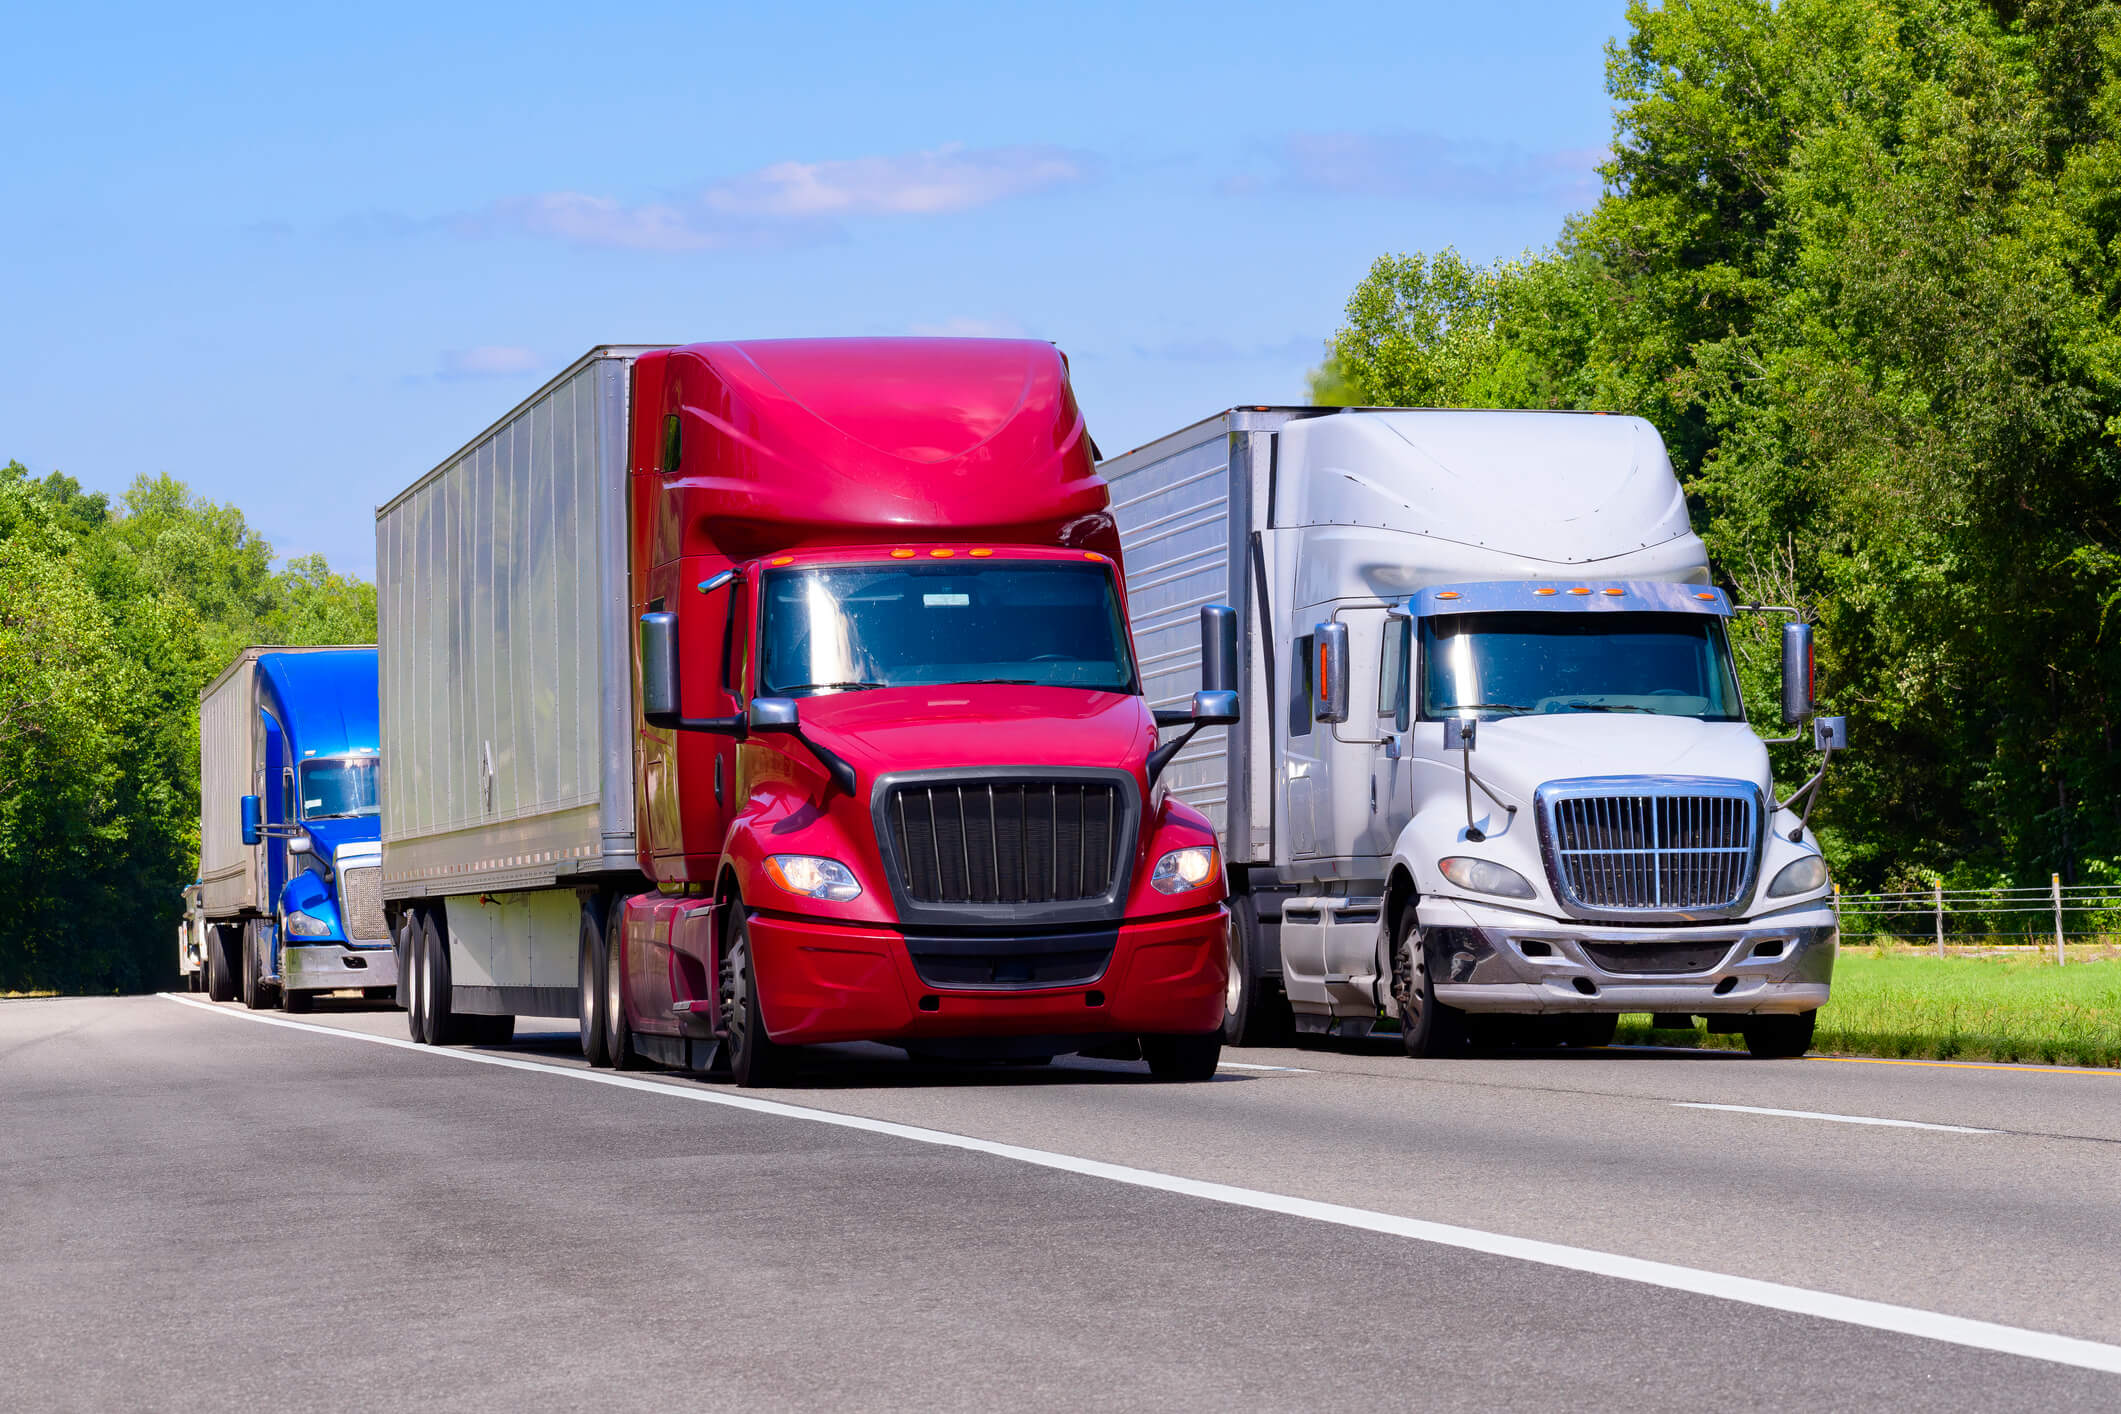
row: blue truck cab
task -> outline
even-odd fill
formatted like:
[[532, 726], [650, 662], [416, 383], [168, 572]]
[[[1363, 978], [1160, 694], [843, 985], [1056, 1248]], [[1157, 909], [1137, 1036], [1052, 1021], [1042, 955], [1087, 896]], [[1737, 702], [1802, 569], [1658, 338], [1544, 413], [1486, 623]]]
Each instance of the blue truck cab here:
[[260, 653], [254, 662], [251, 791], [239, 802], [242, 845], [260, 852], [255, 864], [259, 903], [244, 935], [242, 998], [256, 1007], [276, 998], [286, 1010], [304, 1010], [315, 993], [355, 987], [374, 994], [396, 986], [396, 961], [383, 912], [380, 883], [381, 833], [376, 649]]

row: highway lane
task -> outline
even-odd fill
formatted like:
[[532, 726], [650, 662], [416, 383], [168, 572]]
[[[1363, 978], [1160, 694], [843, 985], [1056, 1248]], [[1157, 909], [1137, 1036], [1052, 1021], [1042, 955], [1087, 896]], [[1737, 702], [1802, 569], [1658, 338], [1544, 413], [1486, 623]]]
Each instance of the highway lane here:
[[[0, 1004], [0, 1115], [12, 1140], [0, 1174], [8, 1220], [0, 1375], [43, 1407], [250, 1402], [335, 1408], [414, 1396], [450, 1407], [691, 1402], [1292, 1407], [1355, 1397], [1439, 1405], [1698, 1397], [1758, 1408], [1806, 1398], [1845, 1408], [1908, 1403], [2056, 1408], [2114, 1403], [2116, 1377], [1062, 1173], [993, 1157], [681, 1100], [658, 1088], [728, 1093], [651, 1074], [647, 1092], [482, 1065], [139, 998]], [[1899, 1069], [1660, 1056], [1524, 1057], [1417, 1065], [1381, 1053], [1241, 1052], [1246, 1069], [1204, 1088], [1152, 1085], [1114, 1064], [942, 1071], [849, 1047], [820, 1055], [788, 1102], [1421, 1217], [2112, 1341], [2117, 1076]], [[1674, 1108], [1674, 1100], [1861, 1114], [2005, 1129], [1975, 1136]], [[375, 1011], [314, 1017], [326, 1027], [403, 1037], [401, 1016]], [[567, 1038], [556, 1029], [506, 1054], [565, 1069]]]

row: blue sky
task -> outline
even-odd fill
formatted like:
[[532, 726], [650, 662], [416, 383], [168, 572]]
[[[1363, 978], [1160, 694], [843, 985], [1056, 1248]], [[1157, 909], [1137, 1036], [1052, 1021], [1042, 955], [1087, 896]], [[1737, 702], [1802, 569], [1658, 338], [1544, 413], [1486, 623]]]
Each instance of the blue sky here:
[[373, 509], [592, 343], [833, 334], [992, 333], [1051, 338], [1068, 351], [1094, 435], [1113, 453], [1234, 403], [1296, 401], [1353, 284], [1379, 253], [1453, 246], [1482, 260], [1543, 244], [1597, 192], [1593, 169], [1611, 136], [1601, 48], [1623, 26], [1623, 0], [1477, 5], [685, 5], [45, 6], [12, 14], [0, 114], [0, 455], [116, 493], [140, 472], [167, 472], [242, 509], [283, 555], [322, 551], [341, 569], [373, 573]]

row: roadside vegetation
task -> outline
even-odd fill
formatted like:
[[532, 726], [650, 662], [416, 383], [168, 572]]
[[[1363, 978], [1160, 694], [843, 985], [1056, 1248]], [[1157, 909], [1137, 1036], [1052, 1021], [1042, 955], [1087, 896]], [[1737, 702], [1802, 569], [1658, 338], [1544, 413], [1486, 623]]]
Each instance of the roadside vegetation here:
[[169, 477], [140, 477], [117, 505], [58, 473], [34, 481], [18, 462], [0, 468], [0, 992], [142, 991], [174, 980], [179, 891], [194, 878], [199, 817], [197, 695], [246, 643], [375, 642], [373, 586], [336, 576], [320, 556], [297, 558], [275, 572], [271, 547], [248, 526], [239, 510], [197, 497]]
[[[1932, 956], [1901, 949], [1847, 949], [1837, 963], [1831, 1002], [1820, 1013], [1814, 1048], [1819, 1053], [1905, 1058], [2036, 1063], [2104, 1067], [2121, 1066], [2121, 957], [2111, 955], [2057, 966], [2050, 955], [2027, 949], [2014, 956]], [[1623, 1017], [1618, 1044], [1694, 1045], [1708, 1048], [1743, 1049], [1742, 1037], [1653, 1030], [1648, 1016]]]

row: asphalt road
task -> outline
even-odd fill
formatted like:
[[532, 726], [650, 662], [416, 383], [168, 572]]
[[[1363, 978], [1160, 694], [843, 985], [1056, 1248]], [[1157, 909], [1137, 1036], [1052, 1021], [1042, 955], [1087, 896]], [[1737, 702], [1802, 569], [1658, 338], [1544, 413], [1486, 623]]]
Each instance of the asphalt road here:
[[1170, 1087], [1120, 1063], [1064, 1062], [1050, 1069], [916, 1067], [880, 1047], [820, 1051], [797, 1086], [766, 1097], [659, 1073], [585, 1072], [563, 1023], [526, 1023], [516, 1045], [485, 1053], [411, 1048], [395, 1011], [335, 1011], [280, 1025], [187, 1000], [128, 998], [0, 1003], [0, 1388], [11, 1408], [552, 1407], [1230, 1408], [1595, 1406], [2057, 1408], [2121, 1407], [2121, 1362], [2121, 1073], [1616, 1052], [1413, 1063], [1384, 1051], [1242, 1051], [1216, 1084]]

